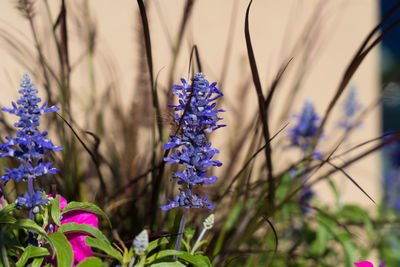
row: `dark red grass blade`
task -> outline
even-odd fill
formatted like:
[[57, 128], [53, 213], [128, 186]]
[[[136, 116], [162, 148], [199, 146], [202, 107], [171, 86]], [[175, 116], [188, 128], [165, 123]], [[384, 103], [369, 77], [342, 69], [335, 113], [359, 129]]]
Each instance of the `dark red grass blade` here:
[[100, 163], [97, 157], [96, 156], [83, 141], [77, 133], [69, 122], [58, 113], [56, 113], [67, 125], [89, 155], [93, 162], [95, 166], [96, 172], [97, 172], [100, 183], [100, 187], [103, 194], [101, 195], [107, 196], [107, 190], [105, 182], [102, 174], [100, 170]]
[[265, 216], [263, 216], [263, 218], [270, 226], [274, 234], [275, 239], [276, 241], [276, 245], [274, 251], [276, 253], [278, 249], [278, 241], [279, 241], [276, 230], [271, 221]]
[[376, 206], [376, 203], [370, 195], [354, 180], [344, 169], [337, 166], [336, 165], [329, 161], [325, 162], [328, 164], [337, 170], [338, 170], [344, 174], [356, 187], [362, 191], [364, 195], [366, 195]]
[[[268, 174], [267, 181], [269, 186], [268, 199], [271, 206], [273, 206], [274, 202], [275, 191], [275, 187], [273, 175], [272, 156], [272, 152], [271, 147], [269, 141], [270, 137], [268, 121], [268, 106], [266, 105], [259, 76], [251, 41], [249, 29], [249, 13], [252, 2], [251, 0], [246, 10], [245, 25], [244, 29], [248, 56], [254, 84], [257, 94], [260, 115], [263, 128], [263, 133], [266, 145], [265, 151], [267, 170], [268, 168]], [[271, 97], [273, 92], [270, 91]]]
[[148, 21], [146, 12], [145, 7], [142, 0], [137, 0], [142, 21], [143, 31], [146, 49], [147, 64], [150, 76], [150, 81], [153, 104], [156, 113], [158, 133], [160, 142], [162, 142], [162, 132], [163, 124], [161, 118], [161, 114], [158, 97], [158, 94], [154, 84], [153, 62], [152, 55], [151, 41]]
[[200, 57], [197, 45], [193, 45], [192, 49], [191, 50], [189, 64], [188, 73], [188, 77], [190, 76], [190, 72], [193, 58], [193, 54], [195, 54], [196, 58], [197, 65], [198, 69], [198, 72], [202, 72], [202, 67], [200, 59]]

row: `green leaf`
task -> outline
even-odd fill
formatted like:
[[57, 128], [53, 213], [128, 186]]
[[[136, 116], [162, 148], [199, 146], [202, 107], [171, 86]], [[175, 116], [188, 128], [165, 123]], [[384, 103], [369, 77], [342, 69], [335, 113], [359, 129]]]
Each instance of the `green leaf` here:
[[184, 246], [186, 250], [187, 251], [191, 251], [191, 247], [190, 246], [185, 240], [186, 239], [182, 239], [181, 241]]
[[91, 257], [87, 258], [83, 261], [79, 263], [76, 267], [98, 267], [103, 265], [103, 263], [101, 259], [96, 257]]
[[122, 261], [122, 257], [120, 253], [115, 249], [114, 249], [108, 241], [92, 238], [88, 236], [85, 238], [85, 242], [88, 246], [96, 248], [103, 251], [108, 255], [113, 258], [117, 259], [120, 263]]
[[50, 253], [46, 248], [40, 247], [28, 246], [23, 253], [16, 264], [17, 267], [23, 267], [27, 263], [28, 259], [37, 257], [41, 257], [45, 256], [50, 255]]
[[286, 172], [283, 176], [281, 181], [278, 186], [276, 190], [276, 197], [279, 202], [283, 201], [283, 200], [287, 193], [290, 185], [293, 179], [292, 180], [291, 176], [289, 172]]
[[353, 243], [351, 241], [351, 236], [349, 233], [345, 232], [340, 232], [342, 233], [338, 233], [336, 236], [340, 243], [342, 244], [345, 256], [345, 261], [346, 259], [345, 266], [348, 267], [353, 266], [353, 263], [356, 259], [355, 255], [356, 255], [355, 251], [355, 247]]
[[319, 226], [318, 227], [315, 240], [312, 244], [310, 249], [310, 253], [314, 255], [321, 255], [326, 251], [328, 242], [329, 242], [331, 235], [327, 228], [327, 226], [321, 223], [317, 225]]
[[182, 253], [181, 252], [178, 256], [178, 258], [183, 260], [189, 263], [199, 267], [211, 267], [211, 263], [207, 256], [200, 255], [192, 255], [189, 253], [181, 251]]
[[11, 225], [14, 228], [21, 228], [35, 232], [44, 236], [49, 242], [51, 246], [53, 246], [52, 242], [44, 229], [31, 220], [27, 219], [20, 219], [15, 222], [15, 223]]
[[190, 241], [191, 241], [195, 233], [195, 230], [191, 228], [188, 228], [184, 230], [184, 235], [188, 244], [189, 245], [190, 245]]
[[204, 244], [207, 243], [207, 240], [202, 240], [197, 243], [195, 245], [192, 249], [193, 252], [196, 252], [197, 249]]
[[128, 264], [131, 260], [134, 254], [133, 249], [133, 247], [132, 247], [128, 250], [126, 249], [123, 254], [123, 257], [122, 264]]
[[328, 185], [329, 185], [331, 189], [334, 194], [336, 202], [337, 203], [339, 203], [340, 198], [340, 194], [333, 180], [329, 177], [327, 177]]
[[150, 264], [155, 261], [166, 257], [177, 255], [179, 259], [183, 260], [186, 262], [198, 267], [207, 267], [211, 266], [210, 262], [205, 260], [203, 255], [197, 255], [195, 256], [190, 254], [190, 253], [182, 251], [170, 250], [163, 250], [159, 252], [158, 252], [151, 256], [146, 259], [146, 264]]
[[42, 263], [44, 259], [43, 257], [39, 258], [35, 258], [29, 266], [30, 267], [41, 267], [42, 265]]
[[69, 223], [62, 224], [57, 231], [59, 232], [63, 232], [64, 234], [71, 233], [81, 233], [92, 236], [98, 239], [105, 241], [109, 243], [109, 242], [106, 236], [98, 229], [89, 225], [85, 224], [80, 224], [73, 222]]
[[149, 264], [159, 259], [170, 256], [177, 255], [179, 256], [182, 252], [183, 251], [169, 250], [163, 250], [154, 254], [146, 259], [146, 264]]
[[6, 206], [2, 209], [0, 211], [0, 218], [10, 212], [15, 209], [15, 203], [11, 203], [13, 204], [10, 204]]
[[104, 212], [102, 209], [101, 209], [96, 205], [92, 203], [86, 202], [77, 202], [73, 201], [69, 203], [68, 203], [66, 207], [64, 208], [62, 212], [64, 213], [69, 211], [80, 210], [93, 213], [104, 218], [107, 222], [108, 223], [110, 228], [112, 228], [111, 222], [108, 217]]
[[57, 266], [60, 267], [68, 267], [72, 266], [73, 260], [73, 251], [71, 246], [64, 234], [60, 232], [55, 232], [49, 236], [49, 241], [51, 241], [57, 253]]
[[8, 224], [12, 224], [16, 222], [17, 221], [13, 216], [7, 215], [5, 215], [0, 218], [0, 223]]
[[151, 264], [150, 267], [182, 267], [187, 266], [177, 261], [172, 261], [170, 262], [164, 262]]
[[53, 220], [54, 223], [58, 226], [62, 225], [61, 224], [60, 219], [61, 214], [60, 205], [60, 197], [59, 194], [56, 198], [51, 201], [51, 216]]
[[170, 243], [169, 242], [169, 240], [167, 238], [163, 237], [158, 239], [157, 239], [149, 243], [147, 248], [146, 250], [146, 254], [148, 254], [153, 250], [158, 247], [162, 245]]

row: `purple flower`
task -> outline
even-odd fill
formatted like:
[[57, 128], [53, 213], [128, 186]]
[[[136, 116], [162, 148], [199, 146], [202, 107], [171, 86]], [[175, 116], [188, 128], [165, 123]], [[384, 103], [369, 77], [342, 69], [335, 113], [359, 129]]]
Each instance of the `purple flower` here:
[[300, 208], [303, 214], [307, 214], [310, 210], [310, 209], [308, 206], [315, 194], [311, 187], [306, 185], [304, 185], [301, 192], [299, 196]]
[[[23, 197], [18, 197], [16, 201], [15, 201], [17, 208], [21, 208], [23, 206], [30, 209], [37, 207], [41, 205], [47, 204], [48, 200], [46, 199], [41, 191], [37, 190], [34, 194], [30, 196], [28, 192], [29, 191], [25, 192]], [[35, 211], [35, 209], [32, 210]]]
[[183, 206], [187, 208], [207, 208], [211, 210], [215, 208], [214, 207], [212, 203], [208, 203], [206, 202], [207, 198], [207, 196], [200, 198], [198, 194], [193, 194], [189, 188], [184, 191], [183, 189], [179, 189], [180, 191], [180, 195], [176, 195], [173, 200], [168, 200], [169, 204], [161, 206], [162, 211], [163, 210], [167, 210], [181, 206]]
[[399, 194], [400, 190], [400, 169], [393, 169], [391, 170], [386, 172], [383, 176], [384, 199], [383, 204], [385, 209], [392, 208], [393, 208], [396, 213], [400, 215], [400, 198]]
[[343, 128], [345, 129], [349, 129], [356, 126], [359, 126], [360, 124], [353, 125], [352, 121], [358, 110], [361, 109], [361, 104], [358, 102], [357, 97], [357, 91], [355, 87], [351, 87], [345, 100], [343, 104], [343, 113], [342, 118], [339, 122], [338, 125]]
[[7, 142], [0, 145], [0, 149], [4, 153], [0, 153], [0, 157], [13, 157], [19, 160], [20, 164], [19, 167], [13, 169], [5, 168], [5, 174], [0, 177], [0, 181], [7, 183], [11, 178], [17, 182], [24, 181], [28, 181], [28, 190], [23, 197], [19, 197], [17, 200], [19, 207], [24, 206], [30, 209], [30, 218], [33, 218], [32, 208], [47, 203], [40, 191], [34, 191], [33, 180], [38, 177], [48, 173], [55, 174], [58, 170], [51, 167], [53, 163], [45, 161], [44, 156], [48, 151], [59, 151], [63, 148], [54, 145], [50, 140], [45, 138], [48, 132], [41, 133], [38, 129], [40, 116], [45, 113], [53, 112], [59, 109], [54, 106], [47, 108], [45, 103], [39, 107], [38, 105], [42, 100], [36, 96], [38, 90], [34, 88], [29, 75], [25, 74], [22, 79], [21, 89], [19, 91], [21, 96], [16, 103], [12, 102], [12, 108], [2, 108], [2, 110], [19, 117], [19, 121], [13, 125], [18, 128], [16, 138], [6, 136]]
[[[300, 147], [305, 154], [309, 147], [311, 141], [315, 135], [318, 129], [320, 122], [320, 117], [316, 113], [313, 104], [308, 99], [305, 103], [301, 114], [295, 116], [298, 118], [298, 122], [296, 126], [289, 130], [289, 134], [291, 143], [291, 146]], [[313, 151], [314, 157], [317, 158], [321, 158], [322, 154], [318, 151]]]
[[[193, 194], [191, 190], [193, 186], [198, 186], [207, 183], [212, 183], [217, 181], [217, 176], [208, 177], [205, 168], [223, 165], [220, 161], [212, 159], [215, 154], [220, 152], [216, 149], [211, 147], [212, 144], [207, 140], [207, 135], [219, 128], [225, 126], [217, 123], [223, 119], [218, 117], [218, 112], [225, 112], [221, 109], [216, 109], [216, 100], [223, 95], [221, 91], [215, 87], [216, 83], [209, 84], [203, 73], [196, 73], [192, 81], [192, 85], [188, 84], [184, 79], [181, 79], [183, 85], [173, 85], [174, 90], [173, 94], [179, 97], [179, 105], [168, 105], [175, 110], [175, 118], [181, 125], [183, 132], [182, 136], [171, 136], [171, 141], [164, 145], [164, 149], [174, 149], [170, 156], [163, 159], [170, 164], [178, 163], [185, 166], [184, 170], [175, 173], [172, 177], [178, 179], [178, 184], [182, 186], [180, 190], [180, 195], [175, 196], [174, 200], [168, 200], [170, 204], [160, 207], [164, 210], [168, 210], [176, 207], [183, 206], [187, 208], [207, 208], [212, 209], [213, 205], [205, 202], [207, 197], [200, 198], [197, 194]], [[188, 106], [186, 112], [185, 111], [185, 106]]]

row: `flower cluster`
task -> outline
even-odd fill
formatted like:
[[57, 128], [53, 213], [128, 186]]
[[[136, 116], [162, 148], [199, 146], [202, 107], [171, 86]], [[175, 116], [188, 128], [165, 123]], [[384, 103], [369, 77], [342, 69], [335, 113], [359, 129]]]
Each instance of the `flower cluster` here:
[[56, 111], [59, 109], [54, 106], [47, 108], [45, 102], [40, 108], [38, 105], [42, 100], [36, 96], [38, 90], [34, 89], [29, 75], [25, 74], [22, 79], [21, 89], [19, 91], [21, 96], [16, 103], [12, 102], [12, 108], [2, 108], [2, 110], [19, 117], [19, 121], [13, 125], [18, 129], [16, 138], [6, 137], [7, 141], [0, 146], [0, 150], [5, 152], [0, 153], [0, 157], [13, 157], [19, 160], [20, 164], [19, 167], [12, 169], [5, 168], [5, 174], [0, 178], [0, 182], [6, 183], [13, 178], [16, 182], [23, 181], [28, 181], [28, 190], [23, 197], [18, 197], [16, 202], [18, 207], [24, 206], [32, 211], [38, 211], [38, 206], [48, 203], [40, 190], [34, 191], [33, 184], [33, 180], [38, 177], [48, 173], [55, 174], [58, 170], [51, 167], [53, 163], [44, 161], [44, 154], [50, 151], [59, 151], [63, 148], [54, 145], [50, 140], [45, 138], [48, 132], [41, 133], [37, 128], [39, 125], [39, 119], [42, 114]]
[[147, 230], [143, 230], [141, 233], [134, 238], [133, 245], [135, 253], [139, 254], [145, 252], [148, 246], [149, 240], [148, 234]]
[[173, 85], [174, 90], [173, 94], [179, 96], [179, 105], [170, 105], [168, 106], [174, 108], [176, 121], [181, 122], [182, 136], [171, 136], [171, 142], [164, 144], [164, 149], [175, 149], [169, 157], [164, 158], [165, 161], [171, 164], [177, 163], [186, 166], [183, 171], [176, 172], [172, 178], [176, 178], [181, 186], [179, 195], [175, 196], [173, 200], [168, 200], [169, 204], [161, 207], [164, 211], [181, 206], [188, 208], [206, 208], [213, 209], [213, 205], [206, 202], [207, 197], [200, 198], [197, 194], [192, 194], [192, 187], [202, 185], [208, 183], [213, 183], [217, 181], [217, 176], [208, 177], [205, 168], [215, 166], [222, 166], [221, 162], [217, 160], [212, 160], [213, 156], [220, 151], [211, 147], [211, 143], [207, 139], [206, 135], [225, 125], [216, 125], [222, 119], [217, 116], [219, 112], [223, 112], [224, 110], [216, 108], [215, 100], [223, 95], [221, 91], [215, 87], [216, 83], [209, 84], [202, 73], [196, 73], [192, 81], [192, 85], [188, 84], [184, 79], [181, 79], [183, 85]]
[[338, 125], [343, 128], [347, 130], [352, 128], [352, 127], [357, 126], [359, 125], [353, 125], [352, 121], [354, 118], [357, 112], [361, 107], [361, 104], [358, 102], [357, 97], [357, 91], [355, 87], [351, 87], [347, 96], [343, 104], [343, 113], [342, 118], [339, 122]]
[[[303, 108], [301, 115], [296, 115], [298, 118], [298, 122], [296, 126], [289, 130], [289, 134], [291, 143], [291, 146], [300, 147], [305, 154], [307, 152], [311, 141], [315, 135], [318, 129], [320, 122], [320, 117], [316, 113], [313, 105], [310, 101], [306, 101]], [[319, 151], [313, 151], [314, 158], [321, 158], [322, 156]]]

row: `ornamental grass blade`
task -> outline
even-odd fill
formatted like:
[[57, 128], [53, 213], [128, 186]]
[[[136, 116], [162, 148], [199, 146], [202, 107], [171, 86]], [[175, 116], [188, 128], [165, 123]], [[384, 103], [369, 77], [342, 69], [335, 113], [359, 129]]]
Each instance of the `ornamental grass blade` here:
[[278, 247], [278, 243], [279, 241], [277, 233], [275, 228], [271, 221], [265, 216], [263, 216], [263, 218], [270, 226], [274, 234], [275, 239], [276, 243], [276, 245], [274, 251], [276, 253], [277, 253]]
[[361, 190], [361, 192], [365, 195], [376, 205], [376, 203], [370, 195], [354, 180], [344, 169], [337, 166], [331, 162], [329, 161], [325, 162], [345, 175], [357, 188]]
[[[268, 107], [265, 102], [265, 99], [263, 95], [262, 88], [255, 59], [254, 52], [252, 47], [249, 29], [249, 13], [252, 2], [251, 0], [248, 6], [246, 11], [245, 24], [244, 29], [248, 56], [254, 84], [256, 90], [258, 101], [259, 110], [261, 121], [263, 128], [263, 132], [264, 138], [266, 145], [265, 149], [266, 163], [268, 171], [268, 176], [267, 181], [269, 186], [268, 189], [268, 200], [271, 206], [274, 204], [275, 186], [273, 175], [272, 156], [272, 151], [269, 142], [270, 137], [268, 119]], [[270, 94], [272, 98], [273, 90]]]

